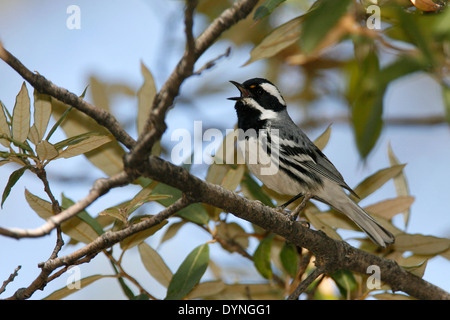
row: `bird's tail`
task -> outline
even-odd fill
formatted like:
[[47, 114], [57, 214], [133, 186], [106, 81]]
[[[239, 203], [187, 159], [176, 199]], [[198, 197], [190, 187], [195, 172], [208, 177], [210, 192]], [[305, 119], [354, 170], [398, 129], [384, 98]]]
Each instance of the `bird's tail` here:
[[352, 221], [368, 235], [371, 240], [383, 248], [389, 245], [394, 243], [395, 237], [388, 231], [378, 223], [365, 211], [352, 200], [349, 198], [348, 205], [344, 208], [342, 210]]
[[374, 220], [369, 214], [350, 198], [347, 195], [341, 188], [338, 189], [342, 192], [339, 196], [335, 194], [331, 197], [326, 197], [330, 200], [324, 199], [323, 200], [337, 210], [345, 214], [361, 229], [367, 234], [372, 241], [383, 248], [394, 243], [395, 239], [392, 233], [391, 233]]

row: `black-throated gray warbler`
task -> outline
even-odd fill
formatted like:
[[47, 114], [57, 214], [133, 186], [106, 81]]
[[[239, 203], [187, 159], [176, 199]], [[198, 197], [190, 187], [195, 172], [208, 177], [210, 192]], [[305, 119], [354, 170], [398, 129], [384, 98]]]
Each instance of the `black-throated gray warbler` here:
[[[238, 139], [238, 145], [251, 172], [269, 188], [281, 194], [294, 196], [289, 203], [303, 195], [303, 201], [294, 211], [294, 219], [309, 199], [313, 198], [325, 203], [348, 216], [352, 220], [377, 244], [382, 247], [386, 247], [394, 242], [394, 236], [380, 225], [348, 196], [344, 189], [357, 196], [353, 190], [347, 185], [342, 176], [331, 162], [295, 124], [287, 112], [285, 102], [277, 87], [267, 80], [260, 78], [254, 78], [241, 83], [230, 81], [240, 90], [240, 97], [228, 98], [236, 101], [235, 108], [237, 113], [239, 134]], [[263, 162], [261, 157], [251, 156], [255, 152], [265, 155], [264, 159], [271, 159]]]

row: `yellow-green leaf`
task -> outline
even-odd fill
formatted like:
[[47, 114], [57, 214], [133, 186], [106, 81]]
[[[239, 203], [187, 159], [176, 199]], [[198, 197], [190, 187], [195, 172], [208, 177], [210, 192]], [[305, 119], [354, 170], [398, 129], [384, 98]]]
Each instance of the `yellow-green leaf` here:
[[76, 144], [71, 145], [67, 147], [64, 151], [60, 152], [58, 158], [68, 158], [76, 156], [88, 152], [97, 148], [107, 143], [112, 141], [111, 136], [92, 136]]
[[54, 215], [51, 203], [40, 198], [32, 194], [26, 189], [25, 190], [25, 198], [27, 202], [30, 206], [39, 216], [40, 217], [45, 220], [49, 219], [50, 217]]
[[172, 278], [173, 274], [157, 251], [156, 251], [150, 246], [147, 243], [143, 242], [138, 245], [139, 253], [143, 264], [146, 269], [152, 277], [156, 280], [162, 285], [167, 288]]
[[243, 165], [237, 165], [236, 169], [231, 168], [226, 174], [223, 180], [222, 186], [227, 189], [233, 191], [235, 191], [242, 179], [245, 171], [245, 166]]
[[91, 95], [93, 100], [93, 104], [105, 110], [110, 110], [110, 103], [108, 93], [108, 84], [106, 84], [102, 82], [97, 78], [93, 76], [91, 76], [89, 80], [90, 84]]
[[155, 83], [153, 77], [151, 73], [145, 65], [141, 61], [141, 72], [144, 78], [144, 82], [137, 94], [138, 100], [138, 109], [137, 124], [138, 134], [141, 134], [144, 129], [147, 120], [149, 116], [150, 112], [152, 108], [153, 100], [156, 94], [156, 88]]
[[[221, 222], [217, 228], [217, 234], [218, 238], [223, 239], [231, 243], [235, 243], [241, 247], [246, 249], [249, 245], [249, 240], [244, 229], [238, 224], [234, 222], [229, 223]], [[229, 247], [224, 246], [225, 250], [232, 252], [236, 251], [236, 247], [227, 248]]]
[[165, 220], [160, 223], [148, 229], [139, 232], [133, 235], [126, 238], [120, 242], [120, 246], [123, 250], [127, 250], [139, 244], [159, 230], [167, 224], [168, 222], [169, 221]]
[[43, 299], [44, 300], [60, 300], [76, 292], [94, 282], [102, 278], [110, 277], [114, 277], [116, 276], [104, 275], [93, 275], [79, 280], [79, 283], [75, 284], [75, 283], [70, 284], [52, 293]]
[[252, 49], [250, 53], [250, 59], [244, 64], [247, 65], [255, 61], [271, 57], [286, 48], [295, 43], [299, 39], [301, 32], [301, 25], [304, 18], [305, 17], [301, 16], [291, 20], [276, 28], [263, 39], [262, 42]]
[[415, 254], [426, 255], [435, 255], [445, 251], [450, 248], [450, 239], [434, 237], [435, 236], [429, 236], [418, 234], [401, 234], [396, 236], [395, 246], [395, 250], [400, 251], [410, 251]]
[[370, 295], [370, 297], [373, 297], [380, 300], [418, 300], [410, 296], [403, 294], [398, 294], [384, 293], [380, 293], [378, 294]]
[[[85, 155], [90, 162], [109, 176], [119, 173], [123, 170], [123, 157], [124, 151], [117, 141], [113, 140], [85, 154]], [[61, 127], [69, 138], [90, 132], [96, 132], [102, 135], [108, 135], [107, 129], [99, 125], [91, 118], [76, 109], [72, 109], [61, 124]], [[52, 98], [52, 107], [55, 120], [59, 119], [69, 107], [69, 106], [57, 100]]]
[[35, 124], [33, 124], [30, 129], [28, 136], [28, 138], [33, 144], [37, 146], [41, 140], [40, 140], [38, 131], [37, 130]]
[[330, 237], [337, 240], [342, 240], [342, 239], [336, 231], [331, 227], [325, 223], [319, 218], [310, 210], [306, 209], [304, 212], [305, 216], [309, 222], [313, 225], [315, 229], [323, 231], [326, 234]]
[[365, 207], [365, 210], [371, 213], [384, 218], [388, 220], [397, 214], [401, 213], [408, 210], [414, 201], [415, 198], [411, 196], [402, 196], [393, 199], [389, 199], [381, 201], [375, 204]]
[[377, 190], [386, 183], [386, 182], [395, 177], [402, 171], [406, 164], [396, 165], [378, 171], [361, 182], [354, 190], [356, 194], [360, 197], [358, 198], [363, 199]]
[[12, 137], [16, 140], [22, 143], [27, 139], [30, 128], [30, 100], [27, 88], [24, 81], [19, 93], [16, 98], [16, 100], [13, 112], [12, 125]]
[[215, 295], [220, 294], [221, 291], [225, 289], [226, 286], [224, 282], [220, 280], [216, 280], [218, 281], [207, 281], [200, 283], [194, 287], [190, 293], [185, 297], [189, 300], [197, 299], [202, 298], [206, 298]]
[[58, 156], [58, 152], [54, 146], [46, 140], [42, 140], [38, 145], [37, 144], [36, 151], [40, 160], [42, 161], [46, 160], [50, 160]]
[[[393, 178], [395, 188], [398, 196], [409, 196], [409, 189], [406, 177], [402, 171], [398, 175]], [[392, 149], [390, 143], [388, 146], [388, 155], [390, 163], [391, 166], [400, 164]], [[408, 207], [403, 213], [404, 220], [405, 224], [405, 227], [408, 223], [410, 214], [410, 210]]]
[[43, 138], [47, 129], [48, 124], [51, 114], [52, 109], [51, 106], [51, 97], [48, 95], [39, 93], [38, 91], [34, 90], [34, 125], [37, 131], [39, 140], [40, 142]]
[[[89, 243], [93, 241], [98, 236], [94, 229], [86, 223], [76, 216], [60, 224], [62, 232], [66, 234], [72, 238], [78, 241], [85, 243]], [[54, 215], [53, 209], [51, 203], [36, 196], [32, 194], [27, 190], [25, 188], [25, 196], [26, 200], [30, 206], [42, 219], [47, 220]]]
[[331, 123], [324, 132], [316, 139], [315, 138], [314, 144], [321, 150], [323, 150], [328, 143], [331, 133]]

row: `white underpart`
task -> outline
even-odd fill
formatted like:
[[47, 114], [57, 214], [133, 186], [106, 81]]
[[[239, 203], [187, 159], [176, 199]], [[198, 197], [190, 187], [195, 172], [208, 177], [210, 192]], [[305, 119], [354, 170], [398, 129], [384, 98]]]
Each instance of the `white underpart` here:
[[286, 104], [279, 91], [275, 86], [268, 83], [263, 83], [259, 85], [261, 86], [260, 87], [273, 96], [275, 96], [281, 104], [285, 106]]
[[253, 108], [261, 112], [260, 120], [272, 120], [277, 118], [277, 112], [270, 110], [264, 108], [255, 101], [254, 99], [250, 98], [244, 98], [244, 102], [252, 108]]
[[[238, 139], [238, 147], [245, 160], [248, 168], [255, 176], [269, 188], [281, 194], [292, 195], [308, 192], [304, 187], [281, 170], [280, 165], [284, 167], [288, 167], [288, 165], [282, 162], [280, 162], [277, 154], [278, 152], [272, 149], [272, 156], [264, 156], [265, 152], [260, 139], [253, 137], [249, 137], [246, 139]], [[311, 179], [293, 168], [288, 168], [292, 171], [300, 178], [308, 182], [312, 183]]]

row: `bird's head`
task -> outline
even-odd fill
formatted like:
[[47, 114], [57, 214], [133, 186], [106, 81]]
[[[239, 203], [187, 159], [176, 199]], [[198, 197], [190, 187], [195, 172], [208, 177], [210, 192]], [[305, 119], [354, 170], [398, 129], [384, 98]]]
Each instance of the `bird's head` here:
[[236, 108], [238, 112], [238, 116], [248, 114], [259, 114], [259, 120], [264, 120], [276, 118], [277, 113], [286, 110], [286, 104], [280, 92], [276, 86], [268, 80], [261, 78], [254, 78], [244, 82], [242, 84], [235, 81], [229, 81], [239, 89], [240, 93], [240, 97], [232, 97], [227, 99], [236, 100]]

